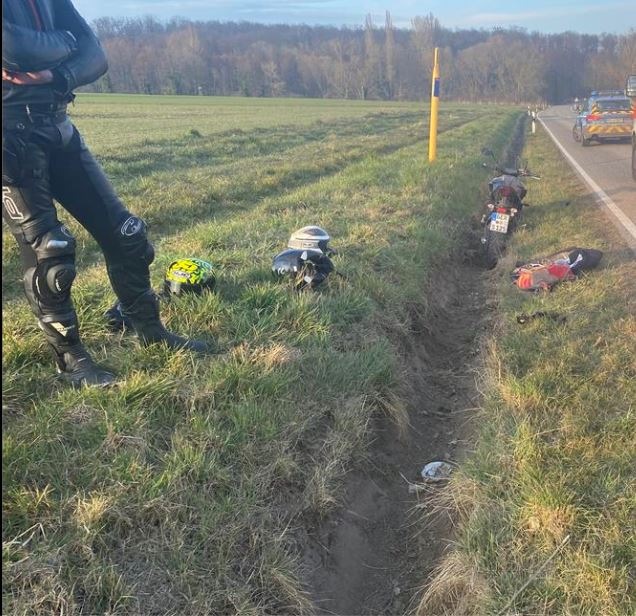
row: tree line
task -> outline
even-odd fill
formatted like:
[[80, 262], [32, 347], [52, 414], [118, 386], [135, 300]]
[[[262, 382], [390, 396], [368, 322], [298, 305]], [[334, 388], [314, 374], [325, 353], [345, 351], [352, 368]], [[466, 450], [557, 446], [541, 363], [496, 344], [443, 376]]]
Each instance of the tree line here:
[[623, 35], [563, 33], [543, 34], [518, 28], [470, 29], [447, 29], [432, 14], [414, 18], [408, 28], [395, 28], [389, 11], [383, 24], [375, 24], [369, 15], [360, 28], [298, 25], [267, 25], [245, 22], [192, 21], [176, 17], [165, 24], [151, 17], [132, 19], [99, 18], [92, 24], [108, 55], [110, 71], [88, 90], [119, 93], [318, 97], [352, 99], [417, 100], [430, 98], [431, 71], [434, 47], [440, 47], [442, 97], [454, 100], [530, 103], [539, 102], [557, 103], [584, 96], [592, 89], [622, 88], [628, 74], [636, 73], [636, 29]]

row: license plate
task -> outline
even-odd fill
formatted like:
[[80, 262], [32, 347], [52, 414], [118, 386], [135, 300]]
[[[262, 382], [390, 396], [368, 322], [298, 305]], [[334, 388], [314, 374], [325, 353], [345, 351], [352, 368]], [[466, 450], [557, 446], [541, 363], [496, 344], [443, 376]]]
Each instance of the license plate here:
[[614, 118], [610, 119], [606, 119], [605, 122], [607, 124], [623, 124], [624, 122], [625, 121], [621, 118], [617, 119], [618, 118]]
[[495, 218], [491, 220], [489, 230], [501, 233], [507, 233], [510, 217], [510, 215], [501, 213], [496, 213]]

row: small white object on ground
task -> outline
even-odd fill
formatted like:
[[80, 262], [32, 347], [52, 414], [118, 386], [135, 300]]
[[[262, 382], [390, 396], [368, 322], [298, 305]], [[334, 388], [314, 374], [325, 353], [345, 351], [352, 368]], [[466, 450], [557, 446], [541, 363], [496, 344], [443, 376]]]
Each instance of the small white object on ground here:
[[424, 481], [432, 482], [448, 480], [453, 470], [452, 466], [446, 462], [441, 461], [429, 462], [422, 470], [421, 475]]

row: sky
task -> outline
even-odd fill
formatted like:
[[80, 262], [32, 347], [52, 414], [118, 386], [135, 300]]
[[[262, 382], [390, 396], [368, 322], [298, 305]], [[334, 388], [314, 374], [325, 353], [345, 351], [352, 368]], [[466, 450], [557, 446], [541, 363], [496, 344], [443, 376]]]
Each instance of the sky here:
[[99, 17], [139, 17], [151, 15], [163, 22], [176, 16], [193, 20], [246, 21], [270, 24], [276, 23], [345, 26], [362, 26], [366, 15], [370, 14], [378, 27], [384, 24], [386, 10], [390, 10], [394, 27], [408, 28], [412, 18], [432, 13], [444, 27], [453, 29], [507, 27], [517, 26], [527, 30], [548, 33], [571, 31], [589, 34], [611, 33], [624, 34], [636, 27], [636, 0], [536, 0], [523, 2], [518, 0], [271, 0], [262, 3], [255, 0], [106, 0], [73, 0], [78, 11], [89, 21]]

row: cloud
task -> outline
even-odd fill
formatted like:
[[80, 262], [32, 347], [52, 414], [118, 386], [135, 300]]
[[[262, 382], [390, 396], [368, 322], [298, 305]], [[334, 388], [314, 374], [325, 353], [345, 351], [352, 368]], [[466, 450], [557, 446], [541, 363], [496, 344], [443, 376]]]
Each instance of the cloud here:
[[516, 25], [540, 29], [547, 28], [557, 31], [573, 30], [625, 31], [636, 22], [635, 4], [626, 0], [610, 0], [610, 5], [591, 0], [556, 0], [562, 4], [549, 7], [541, 6], [546, 0], [539, 0], [523, 5], [513, 0], [501, 3], [502, 11], [485, 9], [486, 1], [492, 6], [493, 0], [435, 0], [423, 4], [421, 0], [395, 0], [391, 3], [384, 0], [296, 0], [268, 0], [264, 2], [256, 0], [107, 0], [74, 0], [79, 11], [89, 20], [108, 14], [115, 16], [134, 16], [153, 15], [160, 20], [178, 16], [191, 19], [229, 21], [244, 20], [263, 23], [294, 23], [362, 26], [366, 15], [371, 14], [377, 26], [384, 24], [385, 10], [390, 9], [395, 27], [409, 28], [413, 17], [432, 12], [445, 27], [486, 27]]
[[606, 13], [612, 10], [633, 9], [634, 4], [622, 2], [613, 4], [599, 4], [575, 7], [569, 6], [554, 6], [543, 9], [527, 11], [513, 12], [494, 12], [488, 13], [484, 12], [466, 16], [461, 22], [468, 25], [487, 25], [507, 23], [521, 23], [528, 20], [544, 20], [570, 16], [577, 17], [597, 13]]
[[363, 24], [366, 12], [354, 6], [343, 4], [341, 0], [270, 0], [266, 3], [255, 0], [247, 0], [241, 1], [229, 0], [126, 0], [119, 6], [127, 15], [137, 15], [152, 14], [158, 17], [169, 17], [180, 15], [193, 18], [227, 21], [244, 20], [265, 23], [306, 23], [330, 25], [337, 24]]
[[231, 9], [242, 12], [246, 11], [255, 12], [261, 12], [277, 10], [288, 10], [301, 11], [309, 9], [322, 8], [328, 5], [335, 5], [340, 4], [335, 0], [268, 0], [267, 5], [255, 1], [239, 2], [228, 0], [219, 0], [215, 1], [205, 0], [143, 0], [139, 2], [130, 2], [122, 4], [122, 8], [131, 11], [158, 10], [163, 11], [168, 10], [187, 11], [191, 9], [227, 10]]

